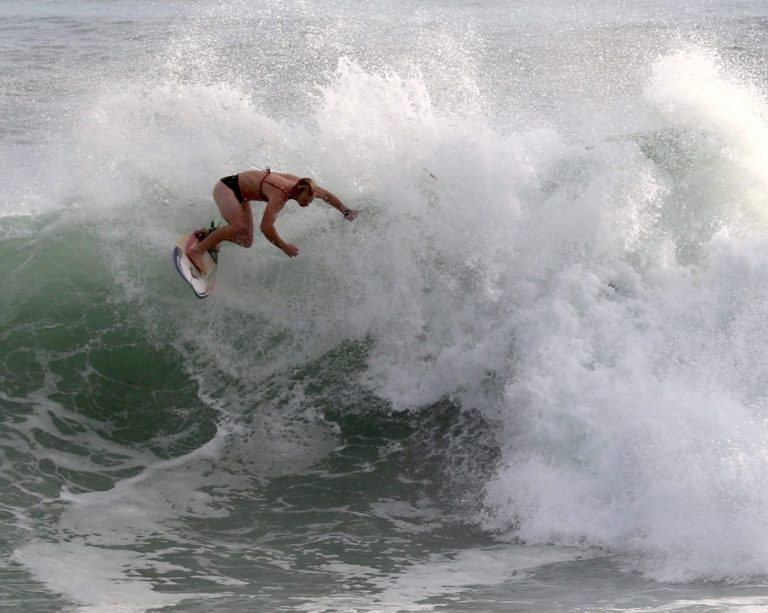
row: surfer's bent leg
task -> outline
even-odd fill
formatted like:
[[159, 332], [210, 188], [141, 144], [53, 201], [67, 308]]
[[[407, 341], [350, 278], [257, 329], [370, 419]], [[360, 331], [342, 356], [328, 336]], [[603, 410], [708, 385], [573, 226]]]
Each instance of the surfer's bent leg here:
[[215, 248], [221, 242], [226, 240], [247, 248], [251, 246], [253, 239], [253, 220], [251, 208], [249, 202], [239, 203], [232, 190], [219, 180], [214, 187], [213, 197], [223, 218], [226, 220], [227, 224], [215, 230], [204, 239], [196, 244], [187, 251], [187, 255], [194, 265], [203, 272], [202, 256], [207, 251]]

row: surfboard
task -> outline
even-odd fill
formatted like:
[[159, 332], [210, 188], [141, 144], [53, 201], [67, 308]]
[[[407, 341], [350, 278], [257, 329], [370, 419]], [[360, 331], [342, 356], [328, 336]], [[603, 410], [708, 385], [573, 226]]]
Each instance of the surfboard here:
[[196, 296], [201, 299], [207, 297], [214, 287], [214, 282], [217, 265], [217, 253], [208, 251], [203, 257], [206, 273], [202, 274], [189, 259], [186, 254], [186, 249], [199, 241], [200, 230], [189, 234], [181, 235], [173, 251], [173, 262], [178, 273], [192, 288]]

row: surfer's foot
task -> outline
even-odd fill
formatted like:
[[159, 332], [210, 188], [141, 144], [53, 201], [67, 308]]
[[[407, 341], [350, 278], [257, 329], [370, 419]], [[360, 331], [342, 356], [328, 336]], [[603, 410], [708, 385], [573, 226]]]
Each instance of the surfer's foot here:
[[190, 261], [201, 274], [204, 275], [206, 274], [205, 266], [202, 259], [202, 256], [198, 254], [192, 249], [186, 250], [186, 254]]

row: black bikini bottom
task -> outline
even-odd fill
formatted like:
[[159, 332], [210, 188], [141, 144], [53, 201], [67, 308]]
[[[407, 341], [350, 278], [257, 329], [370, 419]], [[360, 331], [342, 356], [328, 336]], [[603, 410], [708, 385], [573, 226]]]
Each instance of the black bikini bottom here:
[[240, 189], [238, 175], [234, 175], [221, 178], [220, 181], [228, 187], [234, 194], [239, 202], [242, 203], [244, 202]]

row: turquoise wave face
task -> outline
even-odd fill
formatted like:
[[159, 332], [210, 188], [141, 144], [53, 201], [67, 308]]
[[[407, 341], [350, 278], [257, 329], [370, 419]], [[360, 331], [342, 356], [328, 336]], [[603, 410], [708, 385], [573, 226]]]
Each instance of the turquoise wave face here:
[[[115, 274], [98, 233], [58, 217], [14, 220], [15, 228], [0, 243], [0, 274], [3, 280], [0, 388], [0, 455], [0, 517], [7, 533], [0, 547], [15, 563], [3, 573], [4, 584], [24, 594], [18, 606], [65, 609], [78, 602], [109, 604], [113, 588], [122, 585], [133, 606], [172, 605], [181, 599], [217, 597], [237, 608], [243, 600], [269, 609], [284, 601], [268, 594], [275, 585], [291, 588], [293, 596], [337, 598], [340, 580], [356, 584], [362, 603], [371, 599], [390, 573], [398, 573], [445, 537], [466, 544], [478, 543], [474, 530], [455, 514], [472, 513], [482, 504], [482, 485], [495, 465], [497, 450], [484, 418], [444, 401], [421, 413], [393, 412], [389, 404], [355, 381], [365, 369], [372, 341], [346, 342], [290, 370], [244, 379], [193, 345], [177, 312], [152, 306], [169, 301], [147, 281], [147, 295], [131, 295]], [[178, 279], [167, 256], [154, 272], [167, 280], [166, 291], [180, 304], [201, 305]], [[87, 582], [69, 581], [54, 594], [33, 596], [39, 581], [56, 587], [59, 574], [45, 562], [53, 558], [88, 577]], [[362, 574], [345, 570], [347, 564], [379, 567]], [[144, 580], [135, 582], [130, 569], [143, 569]], [[478, 477], [471, 488], [463, 479], [470, 471]], [[143, 255], [151, 276], [154, 262]]]
[[[451, 476], [465, 473], [469, 464], [485, 475], [494, 463], [494, 451], [482, 419], [447, 403], [420, 414], [392, 413], [386, 403], [348, 381], [363, 367], [370, 343], [347, 343], [296, 370], [253, 382], [237, 380], [222, 372], [203, 381], [177, 349], [165, 343], [171, 334], [152, 331], [106, 270], [92, 236], [62, 232], [60, 237], [42, 241], [7, 239], [0, 246], [4, 282], [3, 305], [1, 426], [0, 517], [7, 529], [0, 549], [15, 561], [11, 569], [2, 572], [4, 585], [23, 595], [17, 606], [65, 610], [79, 601], [109, 607], [116, 587], [134, 607], [173, 605], [182, 599], [193, 607], [203, 607], [212, 596], [228, 607], [259, 606], [270, 609], [296, 599], [336, 598], [342, 582], [354, 585], [361, 603], [370, 601], [390, 573], [397, 573], [444, 538], [455, 544], [477, 542], [472, 530], [446, 516], [444, 509], [475, 508], [481, 498], [479, 488], [472, 494]], [[37, 579], [55, 588], [59, 596], [38, 593]], [[288, 599], [270, 592], [277, 586], [292, 593]], [[60, 572], [46, 564], [51, 558], [64, 567]], [[74, 568], [86, 581], [67, 579]], [[355, 565], [380, 569], [358, 573]], [[131, 569], [141, 569], [142, 579], [137, 582]], [[35, 526], [33, 539], [24, 527]], [[14, 601], [3, 601], [13, 611]]]
[[0, 274], [2, 278], [0, 354], [2, 358], [0, 385], [4, 407], [2, 436], [4, 452], [17, 458], [4, 466], [4, 504], [12, 491], [30, 504], [56, 497], [60, 488], [76, 491], [102, 490], [142, 468], [139, 454], [162, 458], [177, 456], [203, 445], [216, 431], [215, 411], [200, 400], [196, 382], [191, 378], [177, 352], [151, 336], [130, 304], [116, 296], [114, 279], [108, 274], [92, 233], [57, 223], [47, 225], [38, 221], [31, 235], [5, 238], [0, 244]]

